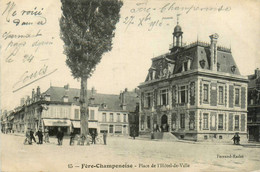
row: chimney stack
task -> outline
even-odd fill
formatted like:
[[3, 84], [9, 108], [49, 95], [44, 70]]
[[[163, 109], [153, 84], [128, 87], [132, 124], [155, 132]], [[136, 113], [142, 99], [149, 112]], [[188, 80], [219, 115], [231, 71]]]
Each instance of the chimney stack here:
[[94, 97], [96, 93], [95, 87], [92, 87], [91, 92], [91, 96]]
[[25, 98], [21, 98], [20, 103], [20, 104], [22, 107], [25, 103]]
[[39, 96], [40, 98], [40, 87], [38, 85], [36, 93], [38, 98]]
[[64, 84], [64, 89], [69, 90], [69, 84], [65, 85]]
[[211, 40], [210, 47], [210, 70], [217, 71], [217, 41], [219, 37], [220, 36], [216, 33], [214, 34], [209, 36]]
[[258, 67], [256, 70], [255, 68], [255, 75], [256, 79], [260, 77], [260, 71]]
[[35, 93], [34, 89], [32, 89], [32, 95], [31, 99], [32, 97], [32, 101], [34, 101]]

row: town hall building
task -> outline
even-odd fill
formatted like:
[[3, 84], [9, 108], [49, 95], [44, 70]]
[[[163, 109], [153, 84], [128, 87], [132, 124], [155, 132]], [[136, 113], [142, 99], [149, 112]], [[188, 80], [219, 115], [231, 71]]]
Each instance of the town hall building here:
[[173, 33], [173, 43], [168, 53], [152, 58], [152, 64], [148, 71], [148, 74], [144, 82], [139, 85], [141, 94], [140, 105], [139, 128], [140, 133], [169, 132], [181, 139], [197, 141], [201, 141], [232, 142], [232, 138], [237, 131], [241, 138], [241, 142], [247, 141], [247, 85], [248, 81], [247, 77], [241, 75], [232, 55], [231, 49], [217, 45], [219, 35], [215, 34], [209, 35], [210, 43], [205, 43], [197, 40], [197, 41], [188, 45], [184, 45], [182, 40], [183, 34], [181, 26], [177, 23]]

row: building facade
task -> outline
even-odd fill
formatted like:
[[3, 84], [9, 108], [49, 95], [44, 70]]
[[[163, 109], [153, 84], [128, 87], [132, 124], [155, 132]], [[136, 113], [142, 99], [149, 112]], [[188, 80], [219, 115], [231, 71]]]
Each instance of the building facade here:
[[260, 70], [258, 69], [256, 69], [254, 74], [248, 76], [249, 81], [248, 88], [248, 118], [247, 122], [248, 128], [249, 137], [249, 141], [260, 141]]
[[[36, 92], [32, 89], [32, 95], [33, 96], [21, 99], [21, 105], [15, 109], [14, 116], [14, 131], [23, 133], [29, 128], [35, 130], [41, 129], [44, 131], [48, 130], [50, 135], [56, 135], [58, 128], [62, 129], [64, 133], [68, 135], [73, 129], [75, 133], [80, 133], [80, 112], [79, 99], [80, 89], [70, 88], [68, 84], [63, 87], [51, 87], [43, 93], [40, 93], [40, 88], [38, 87]], [[135, 92], [130, 92], [126, 90], [119, 95], [99, 94], [93, 89], [88, 91], [89, 103], [88, 109], [89, 113], [88, 127], [90, 132], [94, 131], [100, 133], [106, 131], [110, 134], [128, 135], [129, 132], [128, 115], [133, 108], [134, 110], [136, 104], [139, 100]]]
[[165, 132], [170, 132], [181, 139], [200, 141], [209, 141], [230, 142], [235, 133], [239, 131], [242, 143], [247, 141], [247, 103], [246, 99], [247, 95], [247, 77], [241, 76], [232, 55], [231, 50], [217, 45], [218, 35], [214, 34], [210, 36], [210, 43], [198, 41], [185, 46], [182, 41], [183, 35], [182, 29], [178, 23], [173, 32], [173, 44], [171, 45], [170, 52], [159, 56], [152, 59], [152, 65], [148, 71], [147, 79], [139, 85], [141, 96], [140, 103], [139, 132], [154, 132], [159, 130]]

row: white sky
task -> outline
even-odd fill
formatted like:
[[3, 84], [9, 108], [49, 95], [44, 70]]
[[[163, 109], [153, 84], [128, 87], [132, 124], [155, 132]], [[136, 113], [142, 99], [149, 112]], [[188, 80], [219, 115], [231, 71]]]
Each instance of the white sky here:
[[[151, 58], [160, 54], [168, 52], [169, 46], [172, 42], [172, 33], [176, 23], [176, 14], [180, 13], [180, 24], [184, 33], [183, 42], [189, 43], [197, 40], [197, 35], [201, 41], [209, 42], [209, 35], [216, 33], [220, 34], [218, 44], [228, 47], [232, 46], [232, 53], [238, 67], [242, 75], [248, 75], [254, 73], [254, 69], [260, 66], [260, 54], [259, 45], [260, 31], [259, 27], [260, 15], [260, 1], [254, 1], [211, 1], [179, 1], [154, 0], [144, 1], [124, 1], [124, 5], [121, 10], [121, 18], [117, 26], [112, 51], [104, 55], [93, 76], [89, 79], [88, 88], [95, 87], [99, 93], [104, 93], [119, 94], [120, 90], [127, 88], [131, 90], [138, 86], [140, 82], [144, 81], [151, 63]], [[17, 16], [11, 17], [11, 21], [19, 16], [20, 10], [31, 10], [37, 6], [37, 10], [42, 9], [43, 16], [47, 18], [47, 23], [43, 26], [19, 26], [15, 27], [13, 23], [6, 22], [6, 14], [1, 16], [1, 100], [0, 104], [2, 109], [11, 109], [18, 105], [22, 96], [31, 95], [31, 89], [40, 86], [43, 92], [51, 86], [63, 86], [69, 82], [70, 87], [79, 88], [80, 86], [79, 82], [73, 79], [68, 68], [65, 63], [66, 56], [63, 53], [63, 43], [60, 39], [59, 34], [59, 19], [61, 15], [60, 2], [51, 0], [41, 1], [24, 0], [22, 3], [17, 0], [14, 9], [17, 10]], [[185, 6], [189, 7], [193, 5], [203, 7], [219, 7], [222, 5], [225, 7], [231, 6], [230, 12], [200, 12], [190, 11], [187, 15], [185, 11], [166, 11], [162, 13], [158, 9], [168, 3], [175, 3], [174, 7], [181, 6]], [[13, 87], [25, 71], [31, 72], [39, 70], [44, 64], [48, 66], [47, 73], [57, 69], [54, 73], [14, 93], [12, 91], [29, 82], [19, 83]], [[40, 29], [43, 36], [38, 39], [48, 41], [53, 41], [53, 45], [41, 47], [36, 52], [34, 47], [28, 46], [39, 38], [27, 39], [12, 39], [3, 40], [3, 33], [10, 31], [17, 34], [35, 33]], [[21, 42], [26, 41], [26, 46], [21, 48], [14, 58], [14, 62], [10, 63], [5, 62], [5, 58], [9, 55], [13, 47], [6, 48], [11, 41], [16, 42]], [[146, 2], [146, 5], [139, 5], [143, 7], [151, 7], [150, 15], [151, 19], [146, 21], [141, 27], [138, 27], [139, 19], [147, 16], [148, 13], [142, 12], [131, 13], [130, 10], [137, 7], [136, 2]], [[162, 17], [172, 17], [172, 19], [164, 19], [161, 26], [155, 26], [150, 30], [149, 21], [161, 21]], [[35, 57], [30, 64], [27, 62], [23, 63], [23, 55], [32, 53]], [[129, 16], [134, 16], [133, 23], [126, 29], [125, 18]], [[5, 9], [7, 1], [1, 1], [1, 15]], [[35, 20], [40, 18], [30, 17], [20, 16], [21, 21], [29, 19]]]

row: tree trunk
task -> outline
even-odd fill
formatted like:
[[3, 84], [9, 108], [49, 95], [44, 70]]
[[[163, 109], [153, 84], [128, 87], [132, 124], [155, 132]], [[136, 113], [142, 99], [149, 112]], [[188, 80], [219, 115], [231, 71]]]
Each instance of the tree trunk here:
[[81, 115], [80, 113], [81, 125], [81, 135], [83, 139], [83, 145], [86, 139], [87, 145], [89, 145], [89, 141], [88, 141], [87, 137], [89, 133], [88, 124], [88, 120], [89, 116], [88, 111], [88, 107], [87, 90], [87, 78], [82, 77], [81, 80], [80, 98], [80, 109]]

